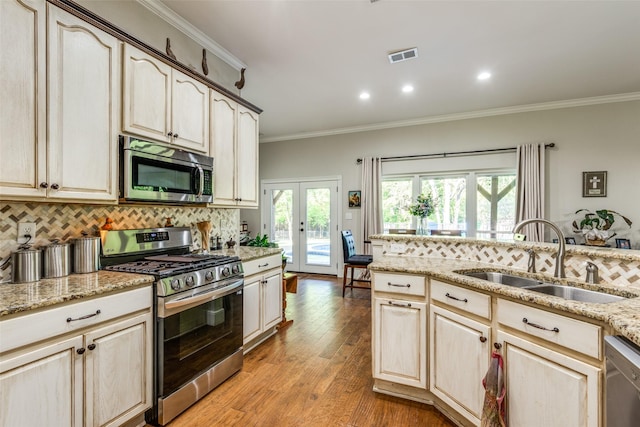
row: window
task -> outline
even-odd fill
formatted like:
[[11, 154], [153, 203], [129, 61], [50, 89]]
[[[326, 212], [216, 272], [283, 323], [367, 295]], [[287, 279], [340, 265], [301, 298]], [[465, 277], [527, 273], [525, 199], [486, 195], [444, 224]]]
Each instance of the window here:
[[383, 218], [385, 231], [396, 228], [417, 228], [416, 218], [408, 214], [408, 206], [415, 201], [418, 194], [431, 194], [436, 202], [436, 208], [428, 218], [428, 229], [461, 230], [468, 236], [484, 238], [499, 238], [509, 235], [515, 222], [516, 198], [516, 181], [515, 172], [511, 170], [492, 172], [469, 172], [431, 175], [433, 174], [424, 174], [409, 176], [387, 176], [383, 178], [382, 189]]

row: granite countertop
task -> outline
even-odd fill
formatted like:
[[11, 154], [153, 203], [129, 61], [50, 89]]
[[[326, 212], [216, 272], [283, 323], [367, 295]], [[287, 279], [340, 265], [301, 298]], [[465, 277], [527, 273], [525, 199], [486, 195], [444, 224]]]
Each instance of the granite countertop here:
[[128, 289], [153, 284], [153, 276], [130, 273], [113, 272], [102, 270], [94, 273], [82, 274], [76, 274], [54, 279], [43, 279], [37, 282], [23, 283], [8, 283], [0, 285], [0, 318], [4, 316], [59, 304], [70, 301]]
[[[545, 275], [528, 273], [521, 270], [505, 268], [473, 261], [441, 258], [407, 257], [385, 256], [369, 265], [370, 270], [404, 273], [421, 274], [448, 281], [522, 301], [578, 315], [608, 324], [614, 328], [616, 333], [621, 335], [640, 345], [640, 289], [603, 284], [593, 285], [565, 279], [558, 279]], [[521, 276], [543, 279], [547, 282], [574, 286], [592, 290], [601, 291], [627, 297], [624, 301], [604, 304], [590, 303], [568, 300], [506, 285], [490, 282], [456, 273], [456, 271], [488, 271], [486, 270], [506, 272]]]
[[[101, 295], [110, 292], [127, 290], [129, 288], [153, 284], [154, 276], [101, 270], [95, 273], [83, 274], [73, 274], [65, 277], [53, 279], [43, 279], [36, 282], [15, 284], [11, 283], [0, 284], [0, 317], [55, 305], [74, 300]], [[282, 253], [282, 248], [271, 248], [239, 246], [232, 249], [225, 249], [211, 252], [211, 253], [229, 256], [237, 256], [244, 262], [272, 255]]]
[[236, 246], [232, 249], [224, 249], [220, 250], [212, 251], [213, 254], [218, 254], [228, 256], [238, 256], [242, 262], [245, 262], [264, 257], [276, 254], [282, 253], [282, 248], [255, 247], [251, 246]]

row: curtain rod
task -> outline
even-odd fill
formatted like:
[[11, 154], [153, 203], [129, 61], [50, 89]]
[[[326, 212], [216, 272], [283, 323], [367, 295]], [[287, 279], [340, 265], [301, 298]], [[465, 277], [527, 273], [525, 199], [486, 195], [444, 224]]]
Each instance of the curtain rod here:
[[[489, 149], [481, 150], [476, 150], [452, 152], [436, 153], [432, 154], [399, 156], [385, 157], [380, 158], [383, 161], [397, 160], [401, 161], [443, 157], [441, 158], [450, 157], [480, 154], [478, 155], [517, 151], [517, 147], [510, 147], [508, 148]], [[545, 144], [545, 148], [551, 148], [555, 147], [555, 143]], [[357, 161], [358, 165], [362, 163], [362, 158], [358, 158]]]

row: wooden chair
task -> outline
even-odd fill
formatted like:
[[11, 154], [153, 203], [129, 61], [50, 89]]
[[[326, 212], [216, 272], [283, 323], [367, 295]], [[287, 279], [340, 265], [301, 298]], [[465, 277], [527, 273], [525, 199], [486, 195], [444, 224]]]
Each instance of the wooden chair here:
[[[372, 255], [356, 255], [354, 239], [350, 230], [343, 230], [341, 233], [342, 237], [344, 262], [343, 281], [343, 296], [344, 298], [346, 288], [352, 288], [371, 289], [371, 280], [363, 279], [354, 279], [354, 273], [355, 269], [367, 269], [368, 265], [372, 262]], [[360, 286], [354, 285], [354, 282], [362, 282], [369, 283], [369, 286]], [[347, 275], [350, 268], [350, 281], [347, 285]]]
[[433, 229], [431, 230], [430, 231], [430, 235], [454, 236], [462, 236], [462, 230], [439, 230]]

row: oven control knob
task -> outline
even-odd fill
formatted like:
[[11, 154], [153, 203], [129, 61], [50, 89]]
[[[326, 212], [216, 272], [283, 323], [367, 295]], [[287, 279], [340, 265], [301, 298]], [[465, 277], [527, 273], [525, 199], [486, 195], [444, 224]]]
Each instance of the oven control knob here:
[[192, 276], [188, 276], [185, 281], [186, 285], [190, 287], [194, 286], [195, 282], [194, 277]]
[[170, 285], [173, 290], [179, 290], [181, 286], [180, 281], [179, 279], [173, 279], [172, 281], [171, 279]]
[[208, 281], [212, 281], [214, 278], [214, 272], [210, 270], [205, 273], [205, 279]]
[[222, 268], [221, 272], [222, 276], [227, 277], [231, 274], [230, 268], [227, 266], [226, 266]]
[[232, 266], [232, 273], [237, 274], [240, 272], [240, 266], [236, 264]]

